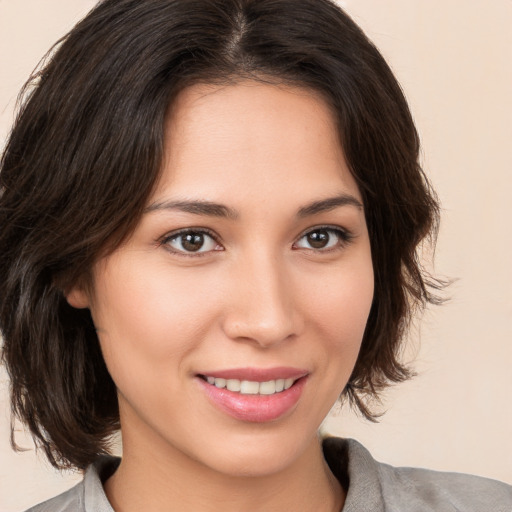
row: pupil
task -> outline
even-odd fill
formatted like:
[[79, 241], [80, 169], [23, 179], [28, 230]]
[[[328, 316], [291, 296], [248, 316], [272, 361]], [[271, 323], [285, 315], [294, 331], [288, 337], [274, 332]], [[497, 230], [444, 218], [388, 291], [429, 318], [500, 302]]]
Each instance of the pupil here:
[[308, 243], [314, 248], [318, 249], [323, 248], [328, 244], [329, 240], [329, 233], [325, 230], [316, 231], [311, 233], [307, 235]]
[[188, 251], [194, 252], [202, 248], [204, 242], [204, 238], [203, 234], [197, 233], [190, 233], [183, 236], [182, 241], [182, 247]]

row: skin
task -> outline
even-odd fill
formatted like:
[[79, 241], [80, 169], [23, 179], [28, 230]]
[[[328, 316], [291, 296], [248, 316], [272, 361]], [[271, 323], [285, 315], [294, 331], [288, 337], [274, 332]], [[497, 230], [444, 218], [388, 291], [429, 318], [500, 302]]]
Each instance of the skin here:
[[[98, 333], [105, 361], [118, 388], [124, 457], [118, 470], [105, 484], [107, 495], [117, 512], [149, 511], [340, 511], [345, 493], [324, 461], [317, 433], [319, 426], [343, 390], [355, 364], [373, 296], [373, 273], [369, 240], [360, 193], [348, 169], [329, 108], [317, 94], [303, 89], [248, 81], [228, 86], [196, 85], [181, 92], [170, 111], [166, 133], [166, 152], [161, 177], [146, 211], [132, 236], [118, 250], [97, 262], [93, 270], [93, 293], [75, 287], [67, 297], [72, 306], [90, 308]], [[283, 366], [307, 369], [307, 380], [298, 402], [280, 418], [266, 422], [241, 421], [225, 413], [209, 400], [198, 380], [197, 373], [241, 367], [270, 368]], [[169, 204], [178, 201], [211, 201], [231, 209], [230, 217], [183, 210]], [[172, 235], [184, 228], [210, 231], [200, 252], [184, 252], [183, 239]], [[312, 247], [307, 233], [321, 230], [330, 242], [325, 248]], [[321, 211], [304, 207], [339, 195], [350, 199], [346, 205], [335, 201]]]

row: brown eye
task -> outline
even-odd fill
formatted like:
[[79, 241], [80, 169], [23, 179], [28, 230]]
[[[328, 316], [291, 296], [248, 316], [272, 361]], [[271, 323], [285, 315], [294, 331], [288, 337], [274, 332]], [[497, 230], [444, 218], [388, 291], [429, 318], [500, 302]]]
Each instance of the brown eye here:
[[294, 244], [294, 248], [314, 250], [320, 251], [338, 247], [341, 247], [350, 241], [352, 237], [348, 232], [340, 228], [329, 228], [317, 228], [310, 231], [305, 234]]
[[319, 230], [307, 234], [306, 237], [308, 243], [312, 248], [319, 249], [325, 248], [329, 244], [330, 236], [328, 230]]
[[184, 250], [192, 252], [196, 252], [200, 250], [204, 244], [204, 235], [201, 233], [190, 233], [186, 235], [182, 235], [182, 239], [181, 244]]
[[218, 245], [214, 238], [206, 232], [196, 231], [183, 231], [180, 233], [172, 235], [165, 240], [164, 239], [164, 244], [168, 246], [176, 253], [203, 253], [215, 250], [218, 246]]

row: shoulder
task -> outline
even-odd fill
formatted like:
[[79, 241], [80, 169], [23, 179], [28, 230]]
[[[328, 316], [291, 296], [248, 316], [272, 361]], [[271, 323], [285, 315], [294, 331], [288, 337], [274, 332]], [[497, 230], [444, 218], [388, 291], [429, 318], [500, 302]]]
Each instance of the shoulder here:
[[490, 479], [465, 474], [441, 472], [416, 468], [403, 468], [395, 467], [376, 461], [366, 449], [356, 441], [328, 437], [324, 442], [324, 451], [326, 459], [334, 473], [345, 468], [348, 485], [346, 508], [347, 512], [366, 509], [385, 512], [389, 511], [398, 512], [404, 511], [427, 512], [512, 512], [512, 486]]
[[28, 509], [26, 512], [80, 512], [85, 511], [84, 498], [84, 483], [83, 481], [61, 494], [57, 496]]
[[379, 464], [379, 470], [383, 497], [391, 510], [395, 510], [396, 506], [405, 503], [413, 510], [421, 510], [479, 512], [512, 512], [512, 487], [504, 483], [489, 479], [460, 473], [452, 473], [412, 468], [397, 468], [383, 464]]
[[67, 491], [55, 497], [29, 509], [25, 512], [114, 512], [105, 494], [103, 487], [103, 483], [118, 467], [120, 459], [116, 457], [101, 456], [95, 463], [88, 467], [82, 481]]

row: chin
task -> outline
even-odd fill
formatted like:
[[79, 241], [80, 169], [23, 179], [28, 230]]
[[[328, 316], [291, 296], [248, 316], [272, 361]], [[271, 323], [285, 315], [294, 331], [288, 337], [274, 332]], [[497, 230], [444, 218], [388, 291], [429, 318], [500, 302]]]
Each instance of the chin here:
[[288, 431], [282, 431], [280, 435], [274, 432], [268, 433], [249, 434], [244, 436], [229, 436], [229, 446], [218, 445], [210, 448], [207, 454], [203, 453], [200, 462], [219, 474], [229, 475], [233, 477], [250, 478], [261, 478], [277, 474], [291, 469], [305, 457], [311, 456], [319, 442], [316, 432], [308, 438], [294, 435]]

